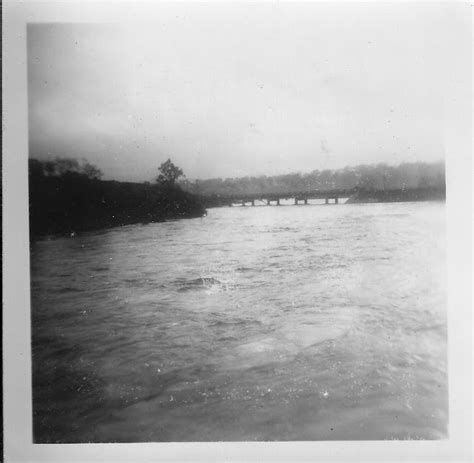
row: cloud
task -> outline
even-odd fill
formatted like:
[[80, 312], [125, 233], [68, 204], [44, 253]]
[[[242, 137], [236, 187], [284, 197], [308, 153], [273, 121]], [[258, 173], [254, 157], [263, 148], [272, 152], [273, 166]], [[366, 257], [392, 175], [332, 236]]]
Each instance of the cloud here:
[[46, 157], [52, 154], [87, 157], [104, 171], [105, 177], [129, 180], [148, 180], [162, 161], [169, 157], [184, 169], [188, 177], [233, 176], [310, 170], [370, 162], [397, 162], [413, 159], [437, 160], [443, 157], [443, 102], [446, 90], [447, 37], [452, 30], [444, 6], [380, 5], [341, 5], [311, 4], [260, 5], [256, 7], [233, 5], [188, 6], [184, 11], [178, 4], [157, 6], [160, 20], [148, 25], [126, 21], [119, 25], [95, 24], [37, 24], [28, 26], [28, 49], [31, 156]]

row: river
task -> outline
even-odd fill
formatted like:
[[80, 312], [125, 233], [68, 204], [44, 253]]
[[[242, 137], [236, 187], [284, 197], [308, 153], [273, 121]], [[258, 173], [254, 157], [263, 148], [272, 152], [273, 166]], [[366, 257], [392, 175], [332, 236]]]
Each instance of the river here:
[[31, 246], [33, 392], [35, 442], [83, 442], [313, 440], [438, 439], [447, 437], [448, 411], [447, 380], [447, 331], [445, 267], [445, 204], [440, 202], [213, 208], [204, 218], [118, 228], [67, 238], [42, 239]]

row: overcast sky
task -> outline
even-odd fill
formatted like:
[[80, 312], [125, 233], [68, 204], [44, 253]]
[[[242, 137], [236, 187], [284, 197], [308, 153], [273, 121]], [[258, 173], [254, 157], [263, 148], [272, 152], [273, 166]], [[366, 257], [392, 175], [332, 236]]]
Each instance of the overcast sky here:
[[443, 132], [443, 110], [455, 45], [451, 38], [458, 25], [446, 5], [320, 3], [200, 5], [199, 4], [157, 4], [148, 23], [127, 22], [126, 16], [120, 24], [35, 24], [28, 27], [30, 157], [44, 158], [57, 156], [85, 158], [102, 169], [105, 179], [140, 181], [154, 179], [159, 164], [170, 157], [191, 179], [300, 172], [365, 163], [416, 161], [436, 161], [444, 159]]

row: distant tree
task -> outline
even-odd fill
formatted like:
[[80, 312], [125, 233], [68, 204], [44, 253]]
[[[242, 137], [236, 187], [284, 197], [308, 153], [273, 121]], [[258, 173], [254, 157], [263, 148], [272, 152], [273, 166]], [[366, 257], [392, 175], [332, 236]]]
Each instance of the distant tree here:
[[51, 176], [55, 174], [55, 162], [53, 161], [45, 161], [43, 164], [44, 175]]
[[82, 167], [82, 173], [91, 179], [100, 179], [103, 175], [102, 171], [95, 166], [87, 162], [85, 162], [85, 163]]
[[85, 177], [91, 179], [100, 179], [103, 174], [97, 167], [84, 160], [79, 161], [72, 158], [57, 158], [53, 160], [42, 161], [35, 159], [29, 159], [29, 168], [30, 176], [65, 177]]
[[280, 193], [311, 190], [350, 189], [357, 188], [363, 190], [385, 190], [423, 188], [441, 188], [445, 186], [445, 167], [443, 161], [434, 163], [404, 163], [397, 166], [380, 163], [376, 165], [358, 165], [335, 170], [315, 170], [307, 174], [294, 173], [271, 176], [228, 178], [223, 179], [219, 178], [200, 180], [192, 182], [179, 182], [180, 186], [185, 190], [204, 195], [226, 195]]
[[167, 186], [174, 186], [176, 182], [180, 177], [184, 177], [183, 170], [178, 167], [169, 159], [161, 164], [158, 169], [160, 173], [156, 179], [156, 183]]
[[36, 159], [29, 159], [28, 162], [28, 166], [29, 174], [30, 178], [35, 178], [44, 176], [44, 168], [42, 162]]
[[62, 176], [67, 174], [76, 173], [76, 174], [80, 173], [80, 165], [78, 159], [68, 158], [61, 158], [57, 157], [54, 162], [54, 171], [56, 175]]

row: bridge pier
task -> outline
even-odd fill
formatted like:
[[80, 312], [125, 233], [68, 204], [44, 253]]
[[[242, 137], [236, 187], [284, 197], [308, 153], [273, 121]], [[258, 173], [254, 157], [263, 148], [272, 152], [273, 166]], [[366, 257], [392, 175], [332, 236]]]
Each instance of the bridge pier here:
[[306, 205], [308, 204], [308, 199], [306, 198], [301, 199], [297, 198], [295, 198], [294, 203], [295, 205], [299, 205], [300, 203], [301, 200], [305, 206]]
[[251, 206], [255, 206], [255, 200], [253, 199], [251, 200], [243, 200], [242, 199], [241, 204], [243, 207], [247, 207], [247, 206], [249, 202]]
[[294, 205], [308, 205], [310, 200], [324, 200], [325, 205], [332, 204], [339, 204], [339, 195], [343, 198], [354, 194], [353, 190], [335, 190], [316, 191], [290, 191], [282, 193], [257, 194], [254, 196], [250, 195], [244, 196], [246, 195], [231, 197], [233, 196], [222, 197], [221, 205], [238, 206], [246, 207], [245, 206], [272, 205], [282, 205], [281, 201], [285, 199], [284, 205], [293, 198]]

